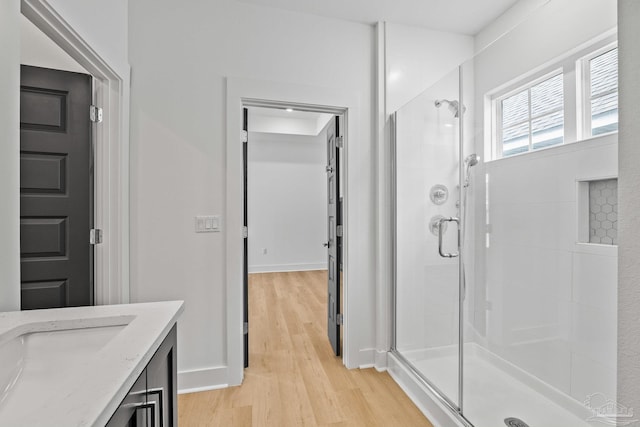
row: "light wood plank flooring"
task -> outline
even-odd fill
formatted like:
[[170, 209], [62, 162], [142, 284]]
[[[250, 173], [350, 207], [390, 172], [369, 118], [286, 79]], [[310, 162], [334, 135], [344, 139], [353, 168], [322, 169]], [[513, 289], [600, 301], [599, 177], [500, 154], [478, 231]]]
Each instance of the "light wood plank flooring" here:
[[249, 291], [250, 315], [250, 367], [246, 369], [243, 386], [179, 396], [179, 423], [181, 427], [198, 426], [387, 426], [432, 426], [387, 373], [380, 373], [372, 369], [347, 370], [339, 357], [334, 356], [326, 335], [326, 271], [254, 274], [250, 276]]

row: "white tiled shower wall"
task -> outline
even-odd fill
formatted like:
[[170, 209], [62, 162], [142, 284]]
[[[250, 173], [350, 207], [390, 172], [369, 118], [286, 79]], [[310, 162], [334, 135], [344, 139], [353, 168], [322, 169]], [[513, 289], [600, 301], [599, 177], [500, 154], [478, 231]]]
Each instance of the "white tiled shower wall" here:
[[[456, 344], [458, 337], [458, 265], [456, 259], [444, 258], [438, 254], [438, 238], [432, 234], [429, 227], [431, 219], [438, 215], [449, 217], [458, 215], [456, 203], [459, 199], [458, 172], [458, 139], [457, 120], [446, 107], [438, 109], [433, 102], [437, 99], [456, 99], [458, 95], [458, 71], [453, 71], [428, 90], [400, 109], [397, 115], [397, 143], [396, 152], [398, 168], [396, 173], [397, 203], [397, 311], [396, 342], [397, 348], [403, 351], [446, 346]], [[445, 185], [449, 191], [448, 200], [439, 206], [430, 200], [430, 190], [435, 184]], [[456, 227], [452, 224], [444, 234], [443, 249], [448, 252], [456, 251]]]
[[[617, 175], [617, 136], [612, 135], [491, 162], [484, 165], [488, 192], [487, 205], [489, 238], [484, 259], [476, 262], [485, 262], [486, 322], [486, 345], [490, 350], [581, 402], [597, 391], [615, 399], [617, 311], [617, 247], [578, 243], [577, 182], [586, 179], [606, 178]], [[484, 180], [480, 174], [475, 179]]]

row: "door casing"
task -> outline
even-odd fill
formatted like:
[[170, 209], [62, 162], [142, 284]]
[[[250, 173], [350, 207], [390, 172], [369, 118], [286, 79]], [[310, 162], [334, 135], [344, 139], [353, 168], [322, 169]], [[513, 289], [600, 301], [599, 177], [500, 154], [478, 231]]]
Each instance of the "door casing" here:
[[350, 301], [358, 302], [358, 293], [365, 292], [366, 283], [349, 281], [354, 265], [367, 265], [367, 241], [363, 239], [359, 241], [351, 238], [350, 215], [354, 214], [349, 208], [349, 141], [355, 141], [357, 124], [361, 109], [358, 94], [343, 90], [320, 87], [234, 78], [227, 78], [226, 202], [225, 222], [226, 254], [226, 316], [227, 324], [226, 345], [227, 359], [226, 373], [228, 385], [240, 385], [244, 376], [243, 360], [243, 335], [242, 331], [243, 315], [242, 285], [243, 275], [243, 240], [242, 236], [243, 184], [241, 131], [242, 127], [242, 106], [274, 108], [290, 107], [296, 109], [326, 113], [344, 116], [344, 134], [345, 140], [343, 152], [344, 175], [344, 244], [343, 248], [344, 276], [343, 294], [344, 310], [343, 337], [343, 363], [348, 369], [372, 364], [373, 357], [369, 357], [369, 352], [363, 352], [357, 338], [365, 320], [361, 319], [362, 310], [350, 310]]

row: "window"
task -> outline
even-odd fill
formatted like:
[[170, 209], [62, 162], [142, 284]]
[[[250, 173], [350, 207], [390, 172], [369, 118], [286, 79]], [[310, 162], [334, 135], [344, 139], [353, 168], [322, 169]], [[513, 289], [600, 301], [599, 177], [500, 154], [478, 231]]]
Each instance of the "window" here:
[[493, 158], [502, 158], [618, 131], [618, 50], [610, 36], [582, 50], [573, 52], [560, 59], [554, 64], [531, 73], [529, 78], [513, 85], [508, 85], [487, 96], [492, 106], [491, 112], [493, 124]]
[[501, 125], [501, 133], [500, 137], [501, 153], [503, 157], [563, 143], [564, 137], [564, 109], [563, 76], [561, 72], [553, 76], [505, 98], [500, 99]]
[[587, 109], [588, 115], [586, 122], [588, 122], [589, 135], [594, 136], [606, 133], [613, 132], [618, 130], [618, 49], [615, 48], [588, 59], [589, 108]]

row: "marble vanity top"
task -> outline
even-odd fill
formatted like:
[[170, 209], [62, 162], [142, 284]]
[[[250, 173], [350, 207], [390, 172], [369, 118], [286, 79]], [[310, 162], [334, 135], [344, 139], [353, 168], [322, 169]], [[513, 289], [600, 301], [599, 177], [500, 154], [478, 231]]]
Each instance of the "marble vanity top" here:
[[0, 426], [102, 426], [106, 424], [177, 320], [183, 309], [183, 301], [67, 308], [0, 313]]

